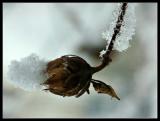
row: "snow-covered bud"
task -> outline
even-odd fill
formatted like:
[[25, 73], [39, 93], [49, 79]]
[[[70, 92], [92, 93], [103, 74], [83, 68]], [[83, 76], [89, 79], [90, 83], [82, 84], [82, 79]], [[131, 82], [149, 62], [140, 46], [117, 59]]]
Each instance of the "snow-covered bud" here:
[[[66, 55], [49, 62], [45, 61], [41, 59], [35, 54], [31, 54], [30, 56], [23, 58], [19, 61], [14, 61], [9, 65], [9, 69], [8, 73], [9, 81], [15, 85], [25, 90], [31, 91], [36, 90], [43, 90], [41, 89], [47, 90], [54, 94], [64, 96], [74, 96], [79, 97], [85, 93], [86, 91], [89, 95], [89, 87], [92, 82], [93, 86], [98, 93], [102, 93], [109, 94], [109, 95], [118, 99], [112, 87], [108, 86], [104, 83], [103, 82], [92, 79], [92, 75], [96, 72], [94, 72], [95, 68], [91, 67], [85, 60], [78, 56], [72, 55]], [[43, 87], [44, 85], [45, 89], [41, 87]]]

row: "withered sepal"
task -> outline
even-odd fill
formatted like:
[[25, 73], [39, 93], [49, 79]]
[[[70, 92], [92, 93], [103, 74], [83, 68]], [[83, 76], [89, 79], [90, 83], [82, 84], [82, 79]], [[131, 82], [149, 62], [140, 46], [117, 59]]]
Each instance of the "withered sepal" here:
[[117, 95], [113, 88], [109, 85], [105, 84], [105, 83], [98, 80], [93, 80], [91, 81], [92, 83], [94, 88], [98, 93], [102, 93], [107, 94], [111, 96], [116, 98], [116, 99], [120, 100], [120, 99]]

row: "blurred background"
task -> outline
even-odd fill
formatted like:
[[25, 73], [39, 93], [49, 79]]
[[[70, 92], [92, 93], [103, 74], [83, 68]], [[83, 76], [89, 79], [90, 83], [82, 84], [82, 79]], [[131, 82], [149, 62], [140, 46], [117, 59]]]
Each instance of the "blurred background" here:
[[137, 22], [136, 33], [131, 42], [130, 40], [130, 46], [127, 51], [121, 53], [115, 52], [112, 55], [113, 62], [107, 67], [100, 72], [95, 74], [93, 78], [103, 81], [113, 87], [121, 99], [120, 101], [111, 98], [110, 96], [96, 93], [92, 86], [90, 88], [90, 95], [85, 94], [79, 98], [71, 97], [62, 97], [41, 91], [29, 92], [23, 90], [19, 88], [16, 88], [7, 81], [7, 76], [8, 66], [12, 60], [18, 60], [31, 54], [34, 53], [47, 60], [52, 60], [66, 54], [74, 54], [80, 56], [93, 66], [94, 66], [100, 63], [99, 56], [99, 52], [105, 48], [106, 41], [102, 39], [101, 33], [105, 31], [110, 22], [115, 3], [3, 3], [3, 118], [156, 118], [157, 116], [157, 3], [137, 3], [136, 16]]

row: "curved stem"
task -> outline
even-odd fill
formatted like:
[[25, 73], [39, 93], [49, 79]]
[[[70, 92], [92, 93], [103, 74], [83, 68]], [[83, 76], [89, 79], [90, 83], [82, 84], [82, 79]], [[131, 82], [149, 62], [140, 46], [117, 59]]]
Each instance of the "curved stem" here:
[[118, 17], [115, 28], [114, 27], [114, 32], [112, 36], [112, 38], [109, 44], [108, 49], [104, 55], [102, 56], [102, 60], [101, 64], [95, 67], [92, 67], [92, 73], [95, 73], [101, 70], [108, 65], [109, 65], [110, 61], [111, 63], [110, 53], [112, 52], [114, 44], [115, 41], [117, 36], [120, 32], [121, 27], [124, 19], [124, 16], [126, 12], [127, 7], [127, 3], [122, 3], [121, 10], [119, 11], [121, 11], [119, 15], [118, 16]]

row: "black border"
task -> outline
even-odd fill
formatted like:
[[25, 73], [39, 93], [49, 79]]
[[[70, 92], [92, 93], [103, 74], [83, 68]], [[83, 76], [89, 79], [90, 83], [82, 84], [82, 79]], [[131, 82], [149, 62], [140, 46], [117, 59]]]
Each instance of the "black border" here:
[[[2, 36], [2, 42], [1, 40], [2, 47], [1, 45], [2, 50], [1, 57], [2, 57], [1, 61], [2, 59], [2, 64], [3, 66], [3, 3], [11, 3], [15, 2], [19, 3], [23, 2], [24, 3], [32, 3], [34, 2], [47, 3], [45, 2], [49, 3], [47, 2], [51, 3], [56, 2], [54, 3], [59, 2], [57, 3], [66, 2], [75, 2], [73, 1], [68, 1], [64, 0], [60, 2], [61, 1], [56, 0], [58, 1], [54, 0], [56, 1], [46, 1], [42, 2], [34, 0], [35, 1], [31, 0], [33, 1], [26, 0], [28, 1], [23, 0], [25, 1], [18, 1], [20, 0], [15, 1], [9, 0], [3, 0], [1, 3], [1, 9], [2, 25], [1, 23], [2, 27], [1, 26], [2, 34], [1, 32]], [[146, 2], [141, 0], [137, 1], [130, 1], [132, 0], [128, 1], [130, 0], [124, 2], [128, 2], [144, 3], [157, 3], [157, 23], [159, 26], [159, 18], [158, 13], [159, 15], [158, 10], [159, 8], [158, 3], [159, 1], [158, 0], [146, 1]], [[151, 119], [159, 119], [160, 116], [159, 111], [158, 96], [159, 89], [158, 88], [159, 83], [158, 82], [158, 67], [157, 69], [157, 107], [158, 105], [157, 110], [157, 118], [148, 118]], [[0, 77], [2, 77], [1, 85], [2, 83], [1, 88], [2, 95], [1, 98], [2, 96], [1, 102], [2, 100], [1, 105], [1, 119], [3, 119], [3, 111], [2, 113], [3, 109], [3, 76]], [[158, 46], [159, 42], [158, 41], [159, 41], [158, 32], [159, 34], [158, 28], [157, 26], [157, 57], [158, 57]], [[105, 1], [97, 1], [100, 2], [104, 2], [104, 3], [109, 2], [123, 2], [125, 1], [123, 0], [124, 1], [121, 0], [117, 1], [113, 0], [109, 0], [105, 2]], [[52, 118], [55, 119], [78, 119], [76, 118]], [[144, 118], [120, 118], [123, 119], [146, 119]], [[48, 119], [46, 118], [33, 118], [34, 119]], [[3, 68], [2, 66], [2, 71], [1, 71], [2, 73], [1, 74], [3, 75]], [[89, 118], [79, 118], [82, 119], [91, 119]], [[27, 118], [16, 118], [19, 119], [25, 119]], [[101, 119], [99, 118], [90, 118], [93, 119]], [[112, 119], [110, 118], [101, 118], [104, 119]], [[88, 2], [92, 2], [90, 1], [84, 1], [88, 3]], [[91, 3], [98, 3], [95, 1], [93, 2]], [[82, 1], [75, 1], [78, 2], [84, 2]], [[157, 66], [158, 64], [158, 58], [157, 59]], [[119, 119], [117, 118], [111, 118], [114, 119]], [[28, 118], [28, 119], [32, 119], [32, 118]], [[13, 118], [8, 118], [11, 119]], [[15, 117], [14, 119], [16, 119]]]

